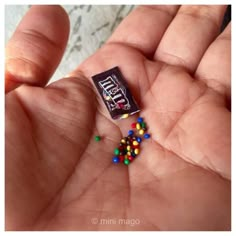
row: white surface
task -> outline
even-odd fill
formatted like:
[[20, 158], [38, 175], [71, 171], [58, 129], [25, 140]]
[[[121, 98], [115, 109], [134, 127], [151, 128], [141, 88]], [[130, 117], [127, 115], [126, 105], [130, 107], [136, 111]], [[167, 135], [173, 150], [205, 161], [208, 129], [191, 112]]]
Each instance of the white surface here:
[[[59, 66], [53, 76], [50, 82], [60, 79], [71, 71], [86, 58], [93, 53], [103, 44], [120, 22], [133, 8], [133, 6], [127, 5], [123, 6], [117, 5], [102, 6], [90, 5], [63, 5], [63, 6], [69, 15], [70, 21], [70, 35], [67, 47], [63, 58]], [[5, 5], [5, 43], [8, 41], [22, 17], [30, 7], [26, 5]]]

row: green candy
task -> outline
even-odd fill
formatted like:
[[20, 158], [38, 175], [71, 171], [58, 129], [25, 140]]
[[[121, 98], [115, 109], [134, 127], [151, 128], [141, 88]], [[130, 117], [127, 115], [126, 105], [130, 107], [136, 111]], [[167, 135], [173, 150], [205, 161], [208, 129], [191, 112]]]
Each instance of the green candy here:
[[146, 123], [144, 122], [142, 122], [141, 125], [142, 128], [146, 128]]
[[115, 155], [119, 155], [120, 152], [118, 148], [117, 147], [114, 151], [114, 153]]
[[130, 163], [131, 162], [127, 159], [125, 159], [124, 162], [124, 164], [129, 165]]
[[94, 139], [97, 143], [98, 142], [101, 140], [101, 137], [99, 136], [95, 136]]

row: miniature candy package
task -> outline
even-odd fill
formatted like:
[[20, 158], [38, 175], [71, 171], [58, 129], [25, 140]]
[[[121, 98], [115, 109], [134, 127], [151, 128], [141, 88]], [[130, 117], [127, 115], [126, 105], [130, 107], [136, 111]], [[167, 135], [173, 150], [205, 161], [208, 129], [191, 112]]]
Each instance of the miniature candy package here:
[[115, 67], [111, 69], [96, 75], [92, 76], [92, 79], [110, 114], [113, 119], [120, 119], [125, 118], [136, 113], [140, 111], [129, 89], [127, 84], [124, 79], [118, 67]]

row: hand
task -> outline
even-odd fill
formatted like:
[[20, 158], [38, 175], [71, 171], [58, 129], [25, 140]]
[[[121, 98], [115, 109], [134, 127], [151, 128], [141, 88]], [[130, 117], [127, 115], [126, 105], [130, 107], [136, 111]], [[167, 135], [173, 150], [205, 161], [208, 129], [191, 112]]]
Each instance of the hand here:
[[[230, 74], [230, 24], [219, 36], [219, 29], [225, 10], [225, 6], [142, 6], [133, 11], [120, 25], [105, 45], [74, 70], [68, 77], [46, 86], [47, 82], [60, 61], [68, 38], [69, 24], [67, 14], [59, 6], [33, 6], [23, 19], [7, 46], [6, 63], [6, 230], [230, 230], [231, 187], [230, 160], [231, 151]], [[113, 121], [109, 115], [92, 85], [91, 76], [111, 68], [118, 65], [141, 109], [141, 115], [148, 124], [151, 139], [143, 142], [140, 156], [128, 166], [122, 164], [116, 165], [111, 162], [114, 148], [118, 145], [120, 139], [125, 136], [136, 116], [123, 120]], [[135, 220], [135, 225], [118, 222], [119, 219]], [[99, 143], [94, 141], [95, 134], [103, 137]]]

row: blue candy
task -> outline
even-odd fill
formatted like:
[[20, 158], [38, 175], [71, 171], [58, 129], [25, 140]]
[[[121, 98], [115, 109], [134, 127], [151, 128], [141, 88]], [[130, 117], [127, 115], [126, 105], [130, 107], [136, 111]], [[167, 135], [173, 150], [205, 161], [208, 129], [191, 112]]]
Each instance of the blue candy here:
[[134, 157], [136, 157], [136, 154], [133, 152], [131, 152], [131, 156]]
[[128, 135], [133, 135], [134, 133], [134, 131], [133, 130], [129, 130], [128, 133]]
[[120, 161], [118, 156], [114, 156], [112, 160], [114, 164], [115, 163], [119, 163], [119, 161]]
[[136, 120], [140, 123], [144, 122], [143, 121], [143, 118], [141, 117], [140, 117]]
[[151, 138], [150, 137], [150, 134], [146, 133], [145, 135], [144, 133], [144, 138], [147, 139]]
[[142, 142], [142, 138], [138, 137], [137, 136], [136, 140], [139, 144], [140, 143]]

